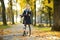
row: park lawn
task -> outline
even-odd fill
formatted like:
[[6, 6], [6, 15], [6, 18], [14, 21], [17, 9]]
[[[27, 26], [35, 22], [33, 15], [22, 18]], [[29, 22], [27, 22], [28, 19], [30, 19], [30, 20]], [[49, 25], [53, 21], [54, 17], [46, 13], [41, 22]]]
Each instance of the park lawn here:
[[40, 35], [44, 36], [49, 35], [54, 35], [58, 37], [60, 37], [60, 32], [58, 31], [51, 31], [51, 27], [38, 27], [36, 26], [33, 28], [37, 29], [33, 32], [36, 33], [35, 36], [36, 34], [42, 36]]
[[51, 31], [51, 27], [33, 27], [36, 29], [40, 31], [45, 31], [46, 32], [47, 31]]
[[0, 25], [0, 29], [4, 29], [9, 28], [12, 26], [6, 25]]

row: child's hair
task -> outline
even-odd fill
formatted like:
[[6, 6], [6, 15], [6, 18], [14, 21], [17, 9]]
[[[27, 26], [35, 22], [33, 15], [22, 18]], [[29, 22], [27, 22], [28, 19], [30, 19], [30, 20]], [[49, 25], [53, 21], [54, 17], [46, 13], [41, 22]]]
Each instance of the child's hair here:
[[27, 3], [26, 6], [30, 7], [29, 3], [28, 5]]
[[30, 5], [28, 4], [27, 3], [25, 7], [30, 7], [29, 9], [31, 10], [31, 8]]

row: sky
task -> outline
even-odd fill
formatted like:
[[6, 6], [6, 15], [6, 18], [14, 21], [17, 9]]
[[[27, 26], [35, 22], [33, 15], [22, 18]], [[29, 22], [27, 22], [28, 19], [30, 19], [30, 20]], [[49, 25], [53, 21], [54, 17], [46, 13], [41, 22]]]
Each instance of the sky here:
[[[38, 9], [42, 6], [41, 3], [42, 0], [36, 0], [36, 11], [38, 11]], [[20, 5], [17, 3], [15, 3], [15, 5], [13, 7], [14, 10], [20, 10]], [[8, 0], [4, 0], [5, 6], [7, 9], [8, 5]], [[17, 0], [13, 0], [15, 1]], [[17, 8], [16, 9], [16, 7], [17, 7]]]
[[38, 9], [40, 6], [39, 0], [37, 0], [36, 3], [36, 11], [38, 11]]
[[[20, 5], [17, 3], [13, 3], [14, 5], [13, 4], [13, 9], [19, 11], [20, 9]], [[17, 22], [20, 22], [20, 15], [19, 17], [18, 15], [16, 20], [16, 16], [14, 16], [14, 21], [16, 22], [17, 19]], [[4, 0], [5, 6], [7, 9], [8, 5], [8, 0]], [[14, 1], [15, 1], [16, 0], [14, 0]]]
[[[18, 3], [14, 3], [13, 8], [15, 10], [20, 10], [20, 5]], [[6, 9], [8, 7], [8, 3], [9, 1], [8, 0], [4, 0], [5, 5]], [[13, 0], [15, 1], [17, 0]], [[16, 7], [17, 7], [17, 8], [16, 9]]]
[[8, 7], [8, 0], [4, 0], [5, 6], [6, 7]]
[[43, 6], [41, 2], [44, 0], [36, 0], [36, 11], [40, 10], [38, 9], [41, 8]]
[[1, 6], [1, 1], [0, 4]]

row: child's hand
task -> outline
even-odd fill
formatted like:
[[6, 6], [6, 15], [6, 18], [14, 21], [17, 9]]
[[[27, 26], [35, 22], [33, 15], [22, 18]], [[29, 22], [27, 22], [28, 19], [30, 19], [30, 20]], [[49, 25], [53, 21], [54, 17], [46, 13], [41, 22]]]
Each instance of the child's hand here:
[[30, 17], [30, 14], [29, 15]]
[[20, 15], [22, 19], [22, 17], [24, 16]]

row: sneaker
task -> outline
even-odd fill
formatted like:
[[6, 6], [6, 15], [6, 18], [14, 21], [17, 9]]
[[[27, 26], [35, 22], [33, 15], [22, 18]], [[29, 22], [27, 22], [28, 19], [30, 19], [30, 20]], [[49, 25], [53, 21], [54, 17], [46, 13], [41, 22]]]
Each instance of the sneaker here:
[[24, 36], [26, 36], [26, 34], [21, 35]]
[[22, 36], [26, 36], [26, 33], [25, 30]]
[[32, 35], [29, 35], [29, 37], [32, 37]]

